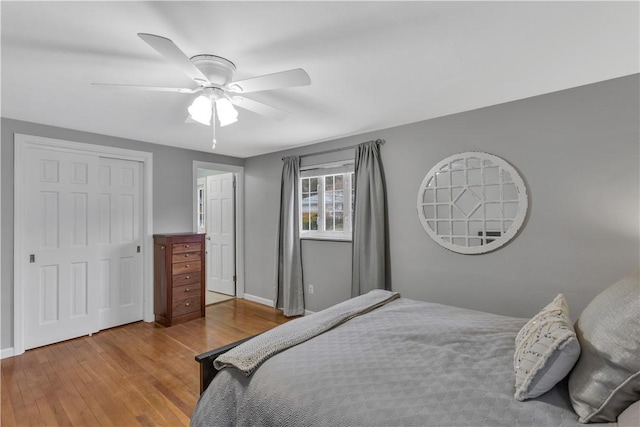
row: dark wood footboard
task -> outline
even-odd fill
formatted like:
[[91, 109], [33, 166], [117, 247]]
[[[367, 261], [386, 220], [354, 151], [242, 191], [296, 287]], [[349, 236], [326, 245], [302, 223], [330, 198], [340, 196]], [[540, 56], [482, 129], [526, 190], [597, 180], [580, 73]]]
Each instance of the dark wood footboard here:
[[200, 395], [204, 392], [219, 370], [214, 367], [213, 362], [218, 356], [251, 339], [258, 335], [258, 334], [229, 344], [195, 356], [195, 360], [200, 364]]

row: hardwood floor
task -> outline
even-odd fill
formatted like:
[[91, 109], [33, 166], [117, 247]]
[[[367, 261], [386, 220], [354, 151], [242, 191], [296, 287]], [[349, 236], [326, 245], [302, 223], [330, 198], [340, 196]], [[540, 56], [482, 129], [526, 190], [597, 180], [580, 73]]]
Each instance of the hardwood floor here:
[[99, 332], [91, 337], [84, 337], [28, 351], [22, 355], [1, 360], [1, 426], [186, 426], [199, 396], [199, 368], [194, 359], [195, 355], [269, 329], [288, 320], [280, 312], [266, 306], [240, 299], [235, 299], [206, 307], [206, 318], [195, 320], [167, 328], [151, 323], [139, 322]]

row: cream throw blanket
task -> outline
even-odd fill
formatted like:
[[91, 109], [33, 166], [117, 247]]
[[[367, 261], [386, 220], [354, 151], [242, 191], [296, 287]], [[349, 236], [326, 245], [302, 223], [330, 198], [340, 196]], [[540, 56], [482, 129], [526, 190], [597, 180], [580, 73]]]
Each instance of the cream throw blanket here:
[[378, 289], [351, 299], [311, 315], [296, 319], [268, 331], [236, 347], [218, 357], [214, 362], [215, 368], [233, 367], [238, 369], [246, 376], [250, 375], [265, 361], [272, 356], [282, 351], [308, 340], [345, 322], [355, 317], [369, 312], [391, 301], [400, 297], [399, 293]]

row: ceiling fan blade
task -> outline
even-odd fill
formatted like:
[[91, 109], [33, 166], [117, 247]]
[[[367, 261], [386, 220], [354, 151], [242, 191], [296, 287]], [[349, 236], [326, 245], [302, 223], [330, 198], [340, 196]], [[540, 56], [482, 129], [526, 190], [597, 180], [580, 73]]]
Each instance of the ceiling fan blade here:
[[178, 93], [191, 94], [196, 93], [202, 91], [203, 88], [201, 87], [193, 89], [185, 88], [160, 87], [154, 86], [134, 85], [114, 84], [96, 83], [92, 83], [92, 85], [100, 87], [110, 88], [117, 89], [130, 89], [134, 90], [147, 91], [173, 92]]
[[209, 80], [191, 61], [188, 56], [173, 43], [170, 39], [152, 34], [138, 33], [139, 37], [157, 51], [161, 55], [180, 69], [185, 74], [200, 85], [206, 85], [210, 84]]
[[280, 121], [285, 119], [291, 113], [271, 106], [242, 96], [232, 96], [230, 99], [233, 104], [239, 107], [255, 113], [266, 117], [272, 119]]
[[229, 86], [233, 92], [236, 86], [240, 88], [237, 92], [244, 93], [269, 90], [288, 87], [292, 87], [310, 85], [311, 81], [309, 76], [303, 69], [300, 68], [251, 78], [234, 82]]

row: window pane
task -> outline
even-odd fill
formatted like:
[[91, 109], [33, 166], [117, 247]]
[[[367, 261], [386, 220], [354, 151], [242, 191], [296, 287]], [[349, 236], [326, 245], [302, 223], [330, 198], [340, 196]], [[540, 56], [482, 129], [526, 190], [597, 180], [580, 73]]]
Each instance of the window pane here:
[[328, 176], [326, 177], [325, 178], [325, 191], [328, 191], [333, 190], [334, 184], [333, 186], [334, 176]]
[[335, 215], [335, 230], [339, 231], [343, 231], [344, 229], [344, 217], [342, 212], [336, 212]]
[[301, 226], [302, 230], [317, 230], [317, 215], [318, 217], [317, 205], [315, 206], [307, 204], [308, 205], [303, 205]]
[[332, 212], [327, 211], [325, 215], [325, 230], [328, 231], [334, 231], [334, 216]]
[[350, 173], [351, 185], [351, 224], [353, 224], [353, 214], [355, 206], [355, 195], [356, 191], [355, 184], [354, 173]]
[[309, 230], [309, 215], [310, 215], [307, 208], [307, 205], [303, 203], [302, 205], [301, 222], [301, 229], [304, 230]]
[[335, 178], [335, 189], [337, 190], [341, 190], [344, 188], [343, 185], [344, 176], [342, 175], [336, 175]]
[[314, 178], [301, 178], [302, 187], [301, 198], [302, 196], [301, 205], [301, 230], [306, 231], [317, 229], [318, 196], [317, 189], [317, 185], [318, 177]]
[[204, 227], [204, 189], [199, 187], [198, 192], [198, 227]]
[[344, 210], [344, 206], [343, 202], [344, 198], [344, 191], [340, 190], [342, 191], [334, 191], [334, 210], [337, 211], [342, 211]]

